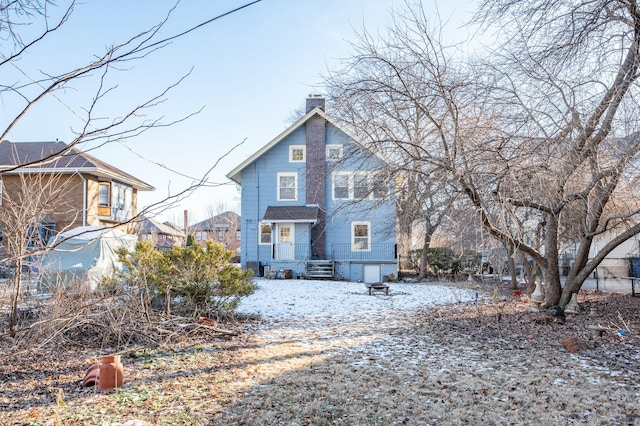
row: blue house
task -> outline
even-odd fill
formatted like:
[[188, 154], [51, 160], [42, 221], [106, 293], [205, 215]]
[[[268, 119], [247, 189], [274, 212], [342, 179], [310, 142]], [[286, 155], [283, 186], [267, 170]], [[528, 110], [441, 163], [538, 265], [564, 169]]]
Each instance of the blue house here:
[[244, 268], [252, 269], [258, 274], [265, 270], [295, 277], [343, 279], [368, 283], [382, 282], [391, 275], [397, 276], [396, 220], [394, 182], [382, 178], [385, 162], [362, 146], [325, 112], [325, 98], [311, 95], [306, 102], [306, 114], [295, 123], [227, 174], [227, 177], [241, 186], [241, 263]]

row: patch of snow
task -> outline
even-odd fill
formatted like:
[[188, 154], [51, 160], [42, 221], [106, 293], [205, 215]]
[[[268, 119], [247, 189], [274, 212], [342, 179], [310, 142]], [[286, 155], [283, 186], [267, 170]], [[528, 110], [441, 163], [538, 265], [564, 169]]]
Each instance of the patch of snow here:
[[238, 312], [246, 314], [257, 314], [264, 318], [288, 318], [327, 315], [354, 314], [369, 312], [379, 312], [411, 309], [429, 306], [475, 301], [477, 296], [475, 291], [450, 287], [427, 283], [389, 283], [389, 295], [377, 291], [370, 295], [364, 283], [329, 281], [297, 280], [296, 279], [276, 280], [256, 278], [257, 290], [254, 294], [241, 300]]

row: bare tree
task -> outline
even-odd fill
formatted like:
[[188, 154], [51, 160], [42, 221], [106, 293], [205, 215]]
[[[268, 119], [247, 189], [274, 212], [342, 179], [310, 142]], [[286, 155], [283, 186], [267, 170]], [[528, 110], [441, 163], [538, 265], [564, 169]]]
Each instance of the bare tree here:
[[421, 63], [420, 59], [431, 60], [424, 55], [424, 47], [432, 43], [425, 15], [417, 8], [408, 8], [405, 15], [396, 11], [385, 41], [377, 40], [364, 28], [352, 44], [353, 56], [343, 61], [342, 69], [330, 72], [325, 80], [338, 118], [372, 151], [385, 158], [389, 166], [388, 176], [395, 176], [400, 241], [404, 243], [399, 251], [406, 255], [411, 248], [414, 226], [419, 223], [422, 234], [422, 253], [418, 276], [424, 279], [429, 269], [428, 254], [433, 236], [444, 219], [450, 212], [459, 194], [455, 189], [455, 182], [445, 166], [448, 152], [440, 150], [441, 144], [448, 146], [454, 134], [457, 117], [452, 117], [450, 99], [456, 87], [456, 77], [434, 62], [428, 65]]
[[[501, 37], [499, 47], [481, 57], [464, 58], [458, 48], [442, 42], [443, 26], [431, 24], [420, 4], [409, 5], [394, 13], [388, 33], [379, 40], [364, 31], [354, 44], [355, 54], [345, 68], [331, 75], [339, 90], [333, 91], [346, 117], [358, 117], [348, 122], [361, 129], [367, 141], [395, 160], [410, 152], [413, 165], [400, 162], [408, 173], [440, 178], [441, 188], [464, 194], [489, 234], [507, 246], [513, 258], [519, 251], [541, 270], [546, 284], [547, 303], [564, 305], [611, 250], [640, 231], [640, 225], [634, 219], [639, 205], [631, 195], [637, 175], [639, 143], [637, 85], [640, 34], [640, 18], [636, 1], [614, 1], [542, 0], [527, 2], [515, 0], [485, 0], [477, 21]], [[558, 258], [560, 249], [570, 241], [577, 245], [576, 259], [562, 287], [560, 279]], [[592, 258], [588, 257], [596, 236], [609, 232], [613, 237]], [[409, 116], [416, 117], [409, 128], [406, 123]]]
[[[7, 110], [8, 124], [0, 130], [0, 144], [19, 123], [28, 122], [33, 108], [49, 99], [63, 99], [67, 89], [81, 88], [82, 94], [89, 96], [86, 104], [74, 112], [80, 119], [80, 126], [72, 129], [73, 137], [63, 149], [32, 161], [23, 161], [0, 172], [3, 180], [10, 184], [9, 174], [19, 176], [18, 182], [22, 187], [17, 199], [4, 199], [0, 221], [8, 246], [8, 260], [16, 264], [12, 296], [11, 332], [15, 330], [17, 306], [19, 301], [22, 265], [23, 260], [47, 249], [40, 245], [33, 251], [33, 230], [55, 207], [57, 213], [66, 212], [71, 215], [77, 213], [65, 210], [64, 197], [72, 188], [69, 180], [62, 176], [57, 178], [32, 176], [21, 171], [47, 165], [68, 154], [73, 155], [72, 149], [90, 146], [103, 146], [110, 143], [132, 139], [149, 130], [170, 126], [198, 113], [197, 108], [192, 112], [174, 119], [153, 118], [153, 108], [165, 101], [171, 92], [188, 74], [158, 90], [156, 94], [136, 104], [125, 106], [118, 110], [105, 111], [105, 101], [117, 93], [117, 73], [127, 69], [136, 61], [142, 61], [171, 42], [216, 20], [260, 1], [255, 0], [173, 35], [161, 37], [161, 31], [170, 19], [176, 4], [157, 25], [130, 36], [124, 36], [121, 42], [107, 47], [84, 64], [76, 65], [42, 63], [37, 77], [11, 71], [20, 68], [21, 60], [63, 27], [72, 17], [76, 4], [75, 0], [55, 4], [49, 0], [16, 0], [0, 4], [0, 38], [5, 42], [0, 49], [0, 70], [4, 71], [0, 87], [3, 103], [12, 107]], [[221, 156], [204, 175], [185, 188], [148, 208], [151, 213], [166, 209], [208, 182], [208, 176], [220, 161], [240, 143]], [[134, 222], [138, 217], [132, 216], [128, 222]], [[60, 66], [68, 66], [62, 72]]]
[[[502, 240], [507, 240], [534, 260], [541, 268], [546, 285], [547, 303], [564, 305], [607, 254], [620, 244], [640, 231], [640, 225], [633, 219], [640, 206], [631, 195], [630, 181], [636, 177], [640, 136], [638, 125], [637, 84], [640, 38], [640, 17], [636, 1], [537, 1], [529, 2], [488, 0], [482, 3], [480, 18], [486, 23], [498, 23], [505, 40], [487, 68], [491, 69], [490, 102], [502, 137], [488, 141], [496, 151], [497, 167], [490, 198], [467, 178], [460, 177], [463, 188], [480, 212], [489, 231]], [[575, 262], [561, 288], [558, 258], [563, 239], [573, 240], [577, 246]], [[516, 222], [508, 217], [528, 218], [532, 225], [522, 235], [514, 236], [505, 230]], [[590, 259], [594, 237], [605, 232], [613, 237]], [[502, 225], [489, 216], [489, 206], [494, 206], [505, 217]], [[544, 231], [544, 241], [540, 250], [534, 246], [536, 228]]]
[[3, 264], [10, 272], [9, 277], [11, 282], [9, 328], [10, 333], [14, 334], [18, 323], [18, 311], [23, 291], [23, 281], [29, 284], [32, 267], [37, 267], [37, 259], [45, 251], [48, 240], [56, 230], [47, 224], [55, 224], [55, 219], [64, 216], [67, 220], [78, 214], [77, 210], [68, 202], [71, 194], [75, 191], [72, 175], [37, 175], [21, 173], [17, 175], [4, 176], [2, 181], [3, 193], [0, 214], [0, 225], [3, 231]]

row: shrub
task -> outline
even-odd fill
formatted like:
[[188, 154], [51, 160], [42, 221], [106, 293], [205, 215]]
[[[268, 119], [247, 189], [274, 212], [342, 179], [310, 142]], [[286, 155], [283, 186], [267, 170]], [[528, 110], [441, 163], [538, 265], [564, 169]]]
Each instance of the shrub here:
[[120, 251], [118, 255], [126, 268], [114, 278], [114, 282], [123, 282], [139, 288], [153, 306], [164, 306], [166, 311], [195, 316], [225, 317], [233, 314], [241, 298], [252, 294], [255, 290], [251, 271], [243, 271], [235, 264], [229, 263], [234, 253], [225, 249], [222, 244], [208, 241], [205, 247], [196, 244], [185, 247], [174, 247], [165, 253], [155, 249], [152, 244], [146, 241], [141, 241], [136, 244], [135, 252]]

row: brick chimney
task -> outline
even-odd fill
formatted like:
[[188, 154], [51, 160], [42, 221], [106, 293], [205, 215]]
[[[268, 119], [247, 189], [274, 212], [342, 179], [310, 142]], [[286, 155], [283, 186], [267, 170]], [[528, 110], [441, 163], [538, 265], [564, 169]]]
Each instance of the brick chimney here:
[[[306, 148], [306, 205], [317, 205], [319, 208], [318, 222], [311, 228], [312, 248], [313, 254], [320, 259], [326, 259], [325, 234], [325, 197], [326, 193], [325, 182], [325, 158], [326, 120], [318, 115], [314, 115], [305, 124]], [[306, 109], [307, 113], [317, 107], [325, 111], [325, 99], [319, 95], [310, 95], [306, 101]]]
[[317, 107], [321, 109], [322, 111], [326, 111], [325, 108], [325, 98], [318, 94], [310, 94], [306, 100], [306, 113], [310, 112], [313, 109]]

